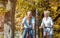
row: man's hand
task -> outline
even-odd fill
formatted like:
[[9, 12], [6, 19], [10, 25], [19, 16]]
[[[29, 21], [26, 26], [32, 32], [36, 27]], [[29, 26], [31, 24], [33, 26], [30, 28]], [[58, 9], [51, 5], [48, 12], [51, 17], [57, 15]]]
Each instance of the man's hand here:
[[21, 34], [22, 34], [24, 29], [24, 25], [21, 25], [20, 30]]
[[24, 26], [25, 25], [21, 24], [20, 30], [24, 30]]
[[41, 26], [38, 28], [41, 29]]
[[25, 29], [24, 28], [24, 26], [21, 26], [21, 30]]

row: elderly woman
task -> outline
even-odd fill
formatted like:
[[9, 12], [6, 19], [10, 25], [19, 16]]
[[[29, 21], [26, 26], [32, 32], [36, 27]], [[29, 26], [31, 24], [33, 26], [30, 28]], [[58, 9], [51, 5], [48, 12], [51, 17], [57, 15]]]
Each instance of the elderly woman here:
[[52, 26], [53, 28], [53, 23], [52, 19], [49, 15], [50, 11], [46, 10], [45, 12], [44, 10], [44, 18], [42, 20], [41, 27], [39, 28], [43, 28], [43, 38], [45, 38], [46, 34], [48, 35], [48, 38], [52, 38], [53, 29]]
[[26, 38], [27, 34], [27, 31], [29, 33], [30, 37], [31, 38], [33, 38], [33, 31], [35, 23], [35, 20], [33, 16], [32, 17], [32, 12], [30, 11], [28, 11], [26, 16], [23, 18], [22, 22], [22, 26], [24, 26], [23, 38]]

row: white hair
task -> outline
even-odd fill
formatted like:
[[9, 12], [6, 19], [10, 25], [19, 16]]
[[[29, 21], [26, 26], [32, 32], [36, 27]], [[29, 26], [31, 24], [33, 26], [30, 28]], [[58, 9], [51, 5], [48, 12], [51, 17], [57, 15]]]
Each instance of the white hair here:
[[45, 12], [44, 10], [44, 14], [48, 14], [46, 13], [50, 14], [50, 11], [46, 10]]

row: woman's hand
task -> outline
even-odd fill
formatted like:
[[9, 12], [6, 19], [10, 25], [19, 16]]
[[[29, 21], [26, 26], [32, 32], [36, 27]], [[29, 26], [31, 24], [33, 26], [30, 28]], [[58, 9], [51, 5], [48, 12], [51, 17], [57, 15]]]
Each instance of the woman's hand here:
[[41, 26], [38, 28], [42, 29], [40, 28], [45, 28], [45, 26]]

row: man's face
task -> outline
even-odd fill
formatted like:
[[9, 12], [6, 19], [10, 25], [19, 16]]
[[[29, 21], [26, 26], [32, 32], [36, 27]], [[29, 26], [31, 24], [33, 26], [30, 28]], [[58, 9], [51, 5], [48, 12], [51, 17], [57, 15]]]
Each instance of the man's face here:
[[28, 13], [27, 11], [27, 16], [30, 17], [32, 16], [32, 14], [30, 10]]

